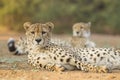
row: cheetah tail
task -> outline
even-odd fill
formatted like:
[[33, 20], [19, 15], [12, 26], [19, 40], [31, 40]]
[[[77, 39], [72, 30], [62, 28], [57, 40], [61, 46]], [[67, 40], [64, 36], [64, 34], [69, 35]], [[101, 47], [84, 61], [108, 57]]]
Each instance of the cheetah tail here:
[[15, 41], [14, 38], [9, 38], [8, 43], [7, 42], [8, 49], [10, 52], [14, 52], [14, 55], [17, 55], [18, 53], [17, 49], [15, 45]]

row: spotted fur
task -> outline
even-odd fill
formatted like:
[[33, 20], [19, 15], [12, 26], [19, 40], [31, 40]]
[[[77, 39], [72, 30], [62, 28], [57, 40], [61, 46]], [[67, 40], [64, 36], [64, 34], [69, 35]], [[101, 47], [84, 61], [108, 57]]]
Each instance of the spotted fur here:
[[81, 61], [89, 63], [95, 65], [100, 66], [104, 65], [105, 66], [111, 70], [116, 69], [120, 69], [120, 49], [110, 48], [83, 48], [79, 49], [75, 48], [72, 48], [72, 51], [77, 52], [75, 53], [78, 57], [79, 55], [79, 58]]

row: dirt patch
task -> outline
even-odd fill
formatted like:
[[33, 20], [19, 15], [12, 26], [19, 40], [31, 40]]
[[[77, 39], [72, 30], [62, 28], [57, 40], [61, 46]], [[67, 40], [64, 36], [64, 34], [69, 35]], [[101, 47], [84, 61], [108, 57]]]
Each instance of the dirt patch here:
[[43, 71], [39, 71], [23, 70], [0, 70], [0, 80], [120, 80], [120, 76], [119, 75], [120, 73], [109, 73], [105, 74], [101, 73], [103, 74], [99, 73], [86, 73], [79, 71], [72, 71], [57, 73], [59, 72], [53, 72]]

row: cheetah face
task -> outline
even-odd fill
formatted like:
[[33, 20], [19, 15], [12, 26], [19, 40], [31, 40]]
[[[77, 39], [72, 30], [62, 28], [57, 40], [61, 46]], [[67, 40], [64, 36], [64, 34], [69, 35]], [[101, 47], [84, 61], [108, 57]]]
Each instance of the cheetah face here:
[[40, 23], [31, 24], [30, 22], [26, 22], [25, 24], [24, 22], [24, 27], [26, 31], [26, 36], [28, 41], [29, 39], [30, 44], [32, 44], [34, 46], [44, 47], [47, 46], [48, 42], [50, 41], [52, 29], [54, 28], [54, 24], [50, 22], [44, 24]]
[[83, 37], [88, 38], [90, 35], [90, 29], [91, 23], [90, 22], [86, 23], [80, 22], [81, 23], [77, 23], [73, 25], [73, 36], [79, 37]]

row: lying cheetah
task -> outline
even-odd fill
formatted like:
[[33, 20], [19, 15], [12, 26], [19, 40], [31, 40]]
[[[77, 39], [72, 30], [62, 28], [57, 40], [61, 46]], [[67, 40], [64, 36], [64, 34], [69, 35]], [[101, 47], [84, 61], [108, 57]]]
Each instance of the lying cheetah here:
[[67, 47], [62, 47], [50, 42], [52, 30], [54, 28], [54, 24], [50, 22], [44, 24], [40, 23], [30, 24], [26, 23], [25, 22], [24, 27], [26, 31], [27, 42], [29, 43], [29, 44], [27, 48], [29, 48], [28, 55], [28, 63], [35, 67], [39, 69], [44, 69], [52, 71], [57, 71], [72, 70], [77, 69], [85, 71], [100, 72], [109, 72], [109, 69], [107, 67], [103, 66], [97, 66], [93, 65], [83, 62], [81, 62], [79, 57], [81, 57], [75, 54], [78, 54]]
[[90, 38], [90, 33], [91, 35], [90, 31], [91, 23], [90, 22], [86, 23], [81, 22], [79, 23], [74, 24], [72, 30], [73, 28], [73, 36], [71, 40], [71, 44], [73, 47], [86, 48], [84, 47], [90, 48], [91, 47], [95, 47], [95, 43], [89, 40]]

